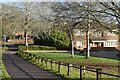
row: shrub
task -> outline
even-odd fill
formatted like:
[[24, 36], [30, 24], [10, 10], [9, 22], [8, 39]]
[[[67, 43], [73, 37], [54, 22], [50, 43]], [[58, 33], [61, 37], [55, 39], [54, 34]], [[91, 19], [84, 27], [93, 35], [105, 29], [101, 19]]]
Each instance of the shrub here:
[[70, 39], [67, 33], [59, 30], [57, 29], [53, 29], [50, 34], [50, 35], [46, 37], [47, 36], [41, 36], [39, 39], [35, 38], [34, 39], [34, 44], [40, 45], [51, 46], [55, 47], [60, 50], [63, 50], [70, 49]]
[[18, 51], [22, 51], [27, 49], [26, 48], [25, 46], [18, 46]]
[[70, 39], [67, 33], [61, 31], [56, 29], [54, 29], [51, 33], [50, 38], [49, 36], [49, 40], [51, 44], [51, 45], [57, 47], [57, 49], [67, 49], [68, 48], [70, 43]]

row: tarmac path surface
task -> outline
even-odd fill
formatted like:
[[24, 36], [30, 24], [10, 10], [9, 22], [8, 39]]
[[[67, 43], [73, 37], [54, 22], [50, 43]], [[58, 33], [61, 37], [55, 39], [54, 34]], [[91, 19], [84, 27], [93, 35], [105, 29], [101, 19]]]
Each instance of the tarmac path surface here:
[[28, 61], [21, 58], [14, 53], [16, 53], [15, 49], [17, 49], [13, 46], [10, 46], [9, 49], [8, 53], [7, 51], [6, 54], [3, 55], [3, 61], [6, 67], [8, 74], [11, 76], [12, 80], [62, 80], [64, 79], [59, 76], [46, 71], [28, 62]]

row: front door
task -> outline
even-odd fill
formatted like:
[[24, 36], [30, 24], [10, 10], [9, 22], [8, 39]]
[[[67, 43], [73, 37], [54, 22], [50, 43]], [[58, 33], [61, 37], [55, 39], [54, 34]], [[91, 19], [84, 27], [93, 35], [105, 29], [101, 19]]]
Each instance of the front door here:
[[101, 46], [102, 47], [104, 47], [104, 43], [102, 41]]

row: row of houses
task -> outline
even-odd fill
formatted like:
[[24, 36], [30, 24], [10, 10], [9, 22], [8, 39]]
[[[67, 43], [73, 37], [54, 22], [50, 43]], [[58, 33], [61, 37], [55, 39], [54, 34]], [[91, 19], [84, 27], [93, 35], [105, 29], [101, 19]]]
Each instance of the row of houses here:
[[[117, 31], [119, 30], [115, 29], [110, 32], [111, 31], [103, 31], [105, 30], [101, 31], [97, 31], [94, 29], [89, 31], [90, 41], [90, 47], [112, 47], [119, 48], [119, 38], [120, 38], [119, 34], [116, 34], [116, 32], [119, 32]], [[74, 29], [74, 33], [75, 31], [74, 36], [74, 47], [79, 50], [84, 50], [82, 49], [86, 48], [87, 41], [86, 40], [86, 32], [82, 29]], [[24, 32], [20, 31], [19, 31], [15, 34], [15, 38], [16, 36], [19, 40], [20, 38], [23, 39], [19, 36], [23, 36], [24, 34]], [[30, 37], [27, 37], [31, 39], [29, 40], [34, 39], [32, 37], [32, 33], [30, 32], [28, 32], [28, 36]], [[24, 42], [24, 41], [25, 40], [21, 41]]]
[[[101, 31], [91, 30], [89, 31], [90, 41], [90, 47], [112, 47], [119, 48], [119, 36], [120, 38], [119, 34], [117, 34], [115, 33], [119, 31], [116, 29], [114, 30], [110, 31], [112, 32], [108, 31]], [[84, 50], [82, 49], [86, 48], [87, 41], [86, 40], [86, 32], [84, 30], [80, 29], [76, 29], [75, 31], [76, 33], [74, 35], [74, 47], [77, 49]]]

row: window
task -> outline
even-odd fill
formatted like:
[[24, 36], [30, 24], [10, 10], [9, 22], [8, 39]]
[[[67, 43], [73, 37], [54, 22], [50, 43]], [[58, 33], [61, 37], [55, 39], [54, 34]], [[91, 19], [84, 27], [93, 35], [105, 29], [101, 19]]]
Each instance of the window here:
[[79, 30], [75, 30], [76, 35], [83, 35], [84, 34], [84, 30], [81, 30], [77, 29]]
[[80, 31], [76, 31], [76, 34], [80, 34]]
[[77, 46], [83, 46], [84, 45], [83, 41], [77, 41]]
[[81, 43], [82, 47], [84, 44], [82, 40]]
[[115, 40], [108, 40], [107, 43], [107, 47], [116, 47], [117, 43], [117, 41]]
[[99, 31], [98, 34], [99, 35], [102, 33]]
[[93, 35], [97, 34], [96, 33], [96, 31], [93, 31]]
[[80, 32], [80, 35], [83, 35], [84, 33], [84, 31], [82, 29]]

